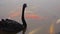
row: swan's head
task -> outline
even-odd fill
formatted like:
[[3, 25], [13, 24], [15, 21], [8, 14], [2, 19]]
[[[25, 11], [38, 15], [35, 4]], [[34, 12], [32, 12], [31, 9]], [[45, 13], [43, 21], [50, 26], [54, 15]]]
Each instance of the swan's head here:
[[26, 8], [27, 6], [26, 2], [25, 4], [24, 2], [23, 7]]

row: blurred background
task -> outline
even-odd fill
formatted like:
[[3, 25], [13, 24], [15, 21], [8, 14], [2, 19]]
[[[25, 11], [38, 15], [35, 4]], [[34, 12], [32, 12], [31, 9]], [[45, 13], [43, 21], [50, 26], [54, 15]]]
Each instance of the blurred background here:
[[[60, 24], [59, 21], [60, 23], [60, 0], [0, 0], [0, 19], [5, 18], [3, 19], [9, 18], [14, 20], [17, 21], [22, 24], [21, 17], [22, 10], [22, 6], [24, 3], [28, 3], [26, 4], [28, 5], [25, 11], [25, 18], [28, 26], [27, 29], [26, 34], [55, 34], [59, 32], [60, 32], [60, 26], [59, 28]], [[20, 32], [16, 34], [21, 34], [23, 32]]]

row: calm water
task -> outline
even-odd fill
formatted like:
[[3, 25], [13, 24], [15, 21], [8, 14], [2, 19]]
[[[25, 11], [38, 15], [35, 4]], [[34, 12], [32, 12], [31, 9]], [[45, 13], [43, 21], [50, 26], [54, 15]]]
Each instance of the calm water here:
[[[60, 24], [60, 23], [57, 24], [56, 22], [59, 18], [60, 20], [60, 0], [0, 0], [0, 19], [4, 18], [5, 19], [11, 17], [11, 19], [15, 20], [21, 23], [22, 23], [21, 20], [20, 16], [21, 18], [22, 7], [23, 3], [27, 3], [28, 6], [25, 11], [25, 16], [27, 24], [27, 29], [26, 34], [54, 34], [58, 32], [60, 32], [60, 26], [59, 28]], [[20, 34], [22, 34], [22, 32], [17, 33]]]

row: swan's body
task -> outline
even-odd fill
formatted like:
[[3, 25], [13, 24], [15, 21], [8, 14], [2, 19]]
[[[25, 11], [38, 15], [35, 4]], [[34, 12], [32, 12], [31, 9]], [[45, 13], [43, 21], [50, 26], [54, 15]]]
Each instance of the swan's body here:
[[23, 31], [23, 34], [25, 33], [27, 26], [26, 22], [24, 18], [24, 11], [26, 7], [26, 4], [23, 5], [22, 14], [22, 19], [21, 17], [23, 24], [21, 24], [16, 21], [9, 19], [2, 19], [0, 22], [0, 30], [6, 31], [9, 32], [17, 32], [15, 33], [22, 31]]

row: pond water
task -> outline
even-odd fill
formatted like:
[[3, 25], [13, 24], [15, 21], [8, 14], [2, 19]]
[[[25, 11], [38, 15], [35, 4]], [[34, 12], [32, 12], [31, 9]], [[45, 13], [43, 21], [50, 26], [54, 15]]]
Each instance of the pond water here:
[[[60, 0], [0, 0], [0, 19], [5, 18], [3, 19], [10, 18], [17, 21], [22, 24], [21, 17], [22, 9], [22, 5], [25, 3], [27, 3], [27, 7], [25, 11], [25, 18], [27, 23], [27, 27], [26, 34], [55, 34], [59, 32], [60, 32], [60, 26], [59, 28], [60, 24], [60, 23], [56, 23], [57, 20], [60, 19]], [[22, 32], [17, 33], [20, 34], [22, 34]]]

